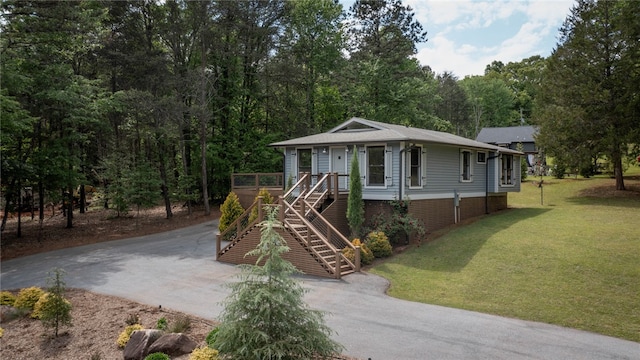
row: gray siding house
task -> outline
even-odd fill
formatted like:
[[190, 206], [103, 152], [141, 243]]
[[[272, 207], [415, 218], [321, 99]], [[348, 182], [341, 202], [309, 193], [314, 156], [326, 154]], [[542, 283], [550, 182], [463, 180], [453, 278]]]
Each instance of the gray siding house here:
[[511, 127], [493, 127], [483, 128], [476, 137], [476, 141], [482, 142], [508, 148], [516, 151], [521, 144], [522, 150], [527, 161], [529, 174], [539, 174], [546, 166], [546, 162], [542, 153], [536, 144], [535, 137], [537, 134], [537, 128], [533, 126], [515, 126]]
[[367, 217], [384, 208], [386, 201], [400, 199], [411, 199], [410, 212], [425, 223], [429, 232], [465, 219], [507, 207], [507, 193], [520, 191], [520, 157], [524, 154], [516, 150], [485, 143], [441, 132], [378, 122], [359, 118], [353, 118], [324, 133], [274, 143], [270, 145], [283, 150], [284, 158], [284, 179], [292, 177], [295, 184], [301, 173], [309, 173], [314, 177], [328, 173], [338, 174], [340, 191], [348, 192], [351, 157], [358, 156]]

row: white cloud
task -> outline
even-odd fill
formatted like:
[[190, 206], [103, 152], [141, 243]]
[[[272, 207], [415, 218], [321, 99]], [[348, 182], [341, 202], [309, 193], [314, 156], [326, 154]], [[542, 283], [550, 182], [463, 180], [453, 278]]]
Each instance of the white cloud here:
[[[568, 0], [493, 1], [489, 2], [463, 1], [441, 1], [407, 0], [403, 3], [411, 6], [415, 12], [415, 17], [428, 32], [429, 39], [428, 43], [419, 45], [417, 58], [422, 64], [429, 65], [437, 73], [451, 71], [459, 77], [484, 74], [485, 66], [496, 60], [506, 63], [516, 61], [535, 55], [547, 56], [552, 50], [558, 29], [568, 14], [574, 1]], [[495, 33], [495, 28], [501, 23], [516, 21], [516, 18], [526, 17], [526, 21], [520, 25], [516, 33], [504, 39], [505, 32]], [[467, 31], [482, 32], [482, 43], [466, 43], [464, 35]]]

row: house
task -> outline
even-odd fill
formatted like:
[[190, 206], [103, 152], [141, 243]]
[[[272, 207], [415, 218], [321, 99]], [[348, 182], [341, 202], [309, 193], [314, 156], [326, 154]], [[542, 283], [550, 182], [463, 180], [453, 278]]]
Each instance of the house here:
[[[379, 122], [358, 118], [351, 118], [327, 132], [274, 143], [269, 145], [282, 150], [284, 159], [283, 174], [285, 179], [291, 178], [293, 185], [281, 198], [281, 220], [285, 225], [282, 233], [299, 260], [305, 258], [306, 264], [294, 264], [307, 273], [321, 274], [326, 270], [327, 276], [339, 277], [342, 271], [336, 271], [335, 266], [349, 262], [337, 253], [349, 243], [344, 234], [349, 234], [346, 212], [349, 187], [350, 164], [354, 155], [358, 157], [362, 186], [362, 196], [365, 203], [365, 218], [370, 218], [380, 212], [391, 212], [389, 200], [410, 199], [409, 212], [426, 225], [428, 232], [483, 214], [507, 208], [507, 193], [520, 191], [520, 157], [524, 154], [516, 150], [476, 141], [447, 133]], [[258, 241], [259, 231], [247, 231], [246, 226], [237, 226], [227, 247], [239, 246], [241, 237], [253, 238], [252, 247]], [[218, 251], [218, 259], [235, 263], [248, 262], [243, 256], [251, 247], [240, 247], [240, 251], [228, 256], [223, 249]], [[303, 268], [311, 261], [302, 255], [305, 250], [321, 264], [324, 270]], [[346, 271], [358, 271], [351, 262]], [[237, 220], [239, 225], [247, 220]], [[315, 253], [314, 244], [319, 246]]]
[[[535, 137], [537, 133], [537, 128], [533, 126], [515, 126], [513, 127], [493, 127], [483, 128], [476, 137], [476, 141], [483, 142], [510, 149], [517, 150], [522, 146], [521, 151], [525, 154], [529, 168], [528, 174], [538, 173], [537, 168], [542, 169], [547, 165], [538, 147], [536, 146]], [[542, 156], [541, 163], [538, 162]]]

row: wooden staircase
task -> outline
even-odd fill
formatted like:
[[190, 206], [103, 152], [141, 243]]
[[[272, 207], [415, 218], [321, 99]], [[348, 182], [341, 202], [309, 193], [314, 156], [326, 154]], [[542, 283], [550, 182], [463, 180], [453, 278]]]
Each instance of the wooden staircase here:
[[[329, 199], [332, 174], [327, 174], [317, 181], [315, 185], [311, 187], [309, 174], [304, 174], [295, 186], [278, 200], [280, 222], [295, 241], [306, 250], [306, 253], [325, 269], [329, 277], [337, 278], [360, 270], [360, 248], [353, 245], [321, 215], [320, 210]], [[223, 233], [218, 235], [217, 248], [218, 260], [235, 246], [246, 236], [254, 231], [259, 231], [258, 224], [263, 218], [261, 209], [262, 205], [259, 199]], [[347, 247], [353, 248], [356, 261], [352, 262], [345, 257], [341, 250]], [[249, 215], [256, 205], [259, 210], [259, 215], [255, 221], [249, 222]], [[228, 245], [222, 249], [220, 244], [223, 239], [230, 241]], [[303, 271], [294, 259], [293, 264]]]

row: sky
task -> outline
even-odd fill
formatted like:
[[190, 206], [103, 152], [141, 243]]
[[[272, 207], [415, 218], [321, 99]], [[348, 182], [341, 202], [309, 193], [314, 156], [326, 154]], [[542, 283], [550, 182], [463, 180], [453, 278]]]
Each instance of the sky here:
[[[495, 60], [505, 63], [516, 62], [535, 55], [548, 57], [556, 46], [560, 28], [575, 2], [574, 0], [513, 0], [491, 1], [456, 0], [402, 0], [403, 5], [409, 5], [415, 13], [415, 18], [427, 32], [428, 41], [417, 45], [418, 51], [416, 56], [422, 65], [429, 65], [435, 73], [451, 72], [461, 79], [469, 75], [483, 75], [486, 66]], [[346, 11], [353, 1], [344, 0], [343, 5]]]

